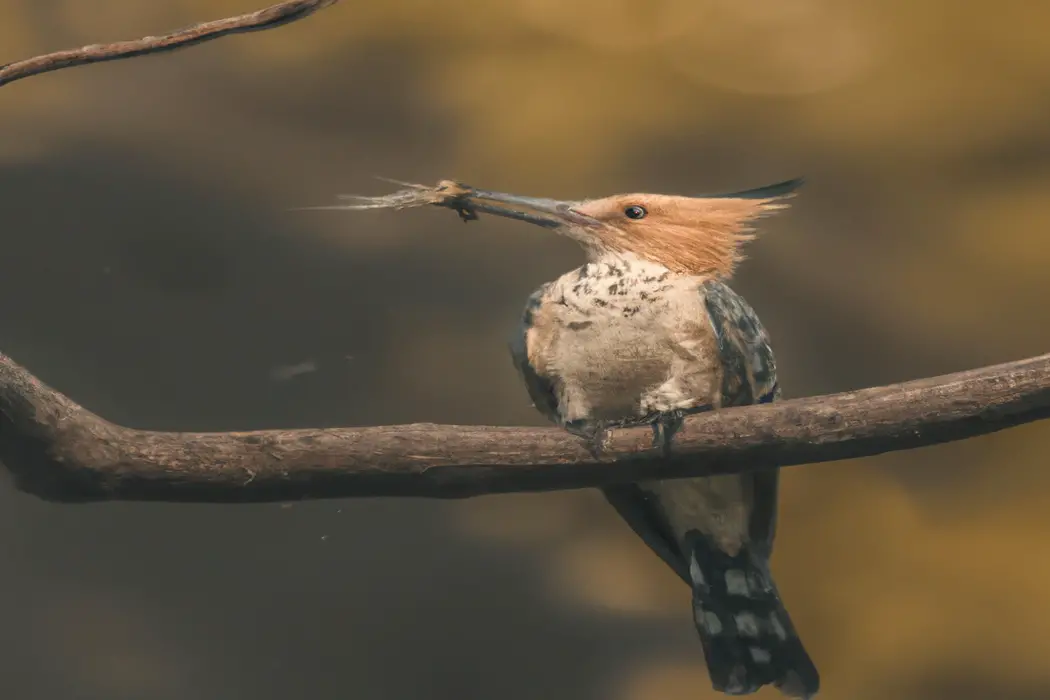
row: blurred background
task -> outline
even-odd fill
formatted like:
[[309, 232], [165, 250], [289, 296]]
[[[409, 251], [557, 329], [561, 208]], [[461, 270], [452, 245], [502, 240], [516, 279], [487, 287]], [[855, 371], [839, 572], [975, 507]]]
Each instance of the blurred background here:
[[[388, 0], [345, 3], [273, 32], [238, 36], [171, 54], [45, 74], [0, 89], [0, 348], [50, 384], [112, 421], [144, 429], [208, 431], [415, 422], [542, 425], [509, 361], [505, 345], [530, 290], [582, 262], [575, 245], [538, 229], [490, 217], [465, 226], [450, 211], [290, 212], [291, 207], [333, 203], [337, 194], [389, 192], [376, 175], [427, 183], [445, 177], [520, 194], [574, 198], [626, 191], [693, 193], [742, 189], [805, 174], [809, 183], [788, 213], [766, 221], [734, 285], [755, 305], [773, 335], [788, 398], [858, 388], [1037, 355], [1050, 347], [1045, 315], [1050, 257], [1050, 7], [1020, 0], [574, 0]], [[240, 506], [43, 504], [6, 486], [0, 489], [0, 697], [36, 699], [434, 698], [677, 700], [713, 697], [689, 615], [689, 593], [592, 491], [453, 501], [371, 500]], [[1047, 424], [1037, 424], [980, 439], [912, 452], [785, 470], [775, 572], [797, 626], [822, 672], [826, 699], [1021, 700], [1050, 697], [1050, 509]], [[89, 43], [135, 38], [262, 7], [260, 0], [0, 0], [0, 63]]]

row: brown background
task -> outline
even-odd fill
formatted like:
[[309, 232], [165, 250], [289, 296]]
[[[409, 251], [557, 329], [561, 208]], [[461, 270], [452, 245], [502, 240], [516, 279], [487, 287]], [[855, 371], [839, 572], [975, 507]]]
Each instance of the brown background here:
[[[1018, 358], [1047, 350], [1050, 246], [1050, 9], [1028, 1], [803, 0], [390, 0], [343, 3], [296, 25], [165, 55], [55, 73], [0, 90], [0, 347], [50, 383], [111, 420], [142, 428], [211, 430], [413, 422], [540, 424], [506, 356], [505, 342], [529, 291], [582, 259], [574, 245], [538, 229], [489, 218], [465, 227], [449, 212], [288, 212], [289, 207], [330, 203], [338, 193], [388, 191], [374, 174], [426, 183], [449, 176], [488, 188], [568, 198], [641, 190], [692, 193], [756, 186], [803, 173], [810, 182], [789, 213], [767, 222], [735, 284], [762, 314], [774, 337], [788, 397], [848, 389]], [[514, 698], [672, 700], [712, 697], [688, 611], [688, 593], [591, 492], [478, 499], [459, 503], [387, 500], [255, 506], [46, 505], [6, 487], [0, 493], [0, 697], [18, 699]], [[1046, 426], [916, 452], [786, 470], [775, 572], [796, 622], [823, 672], [827, 700], [1050, 698], [1050, 505]], [[86, 43], [135, 37], [254, 8], [252, 0], [0, 0], [0, 62]]]

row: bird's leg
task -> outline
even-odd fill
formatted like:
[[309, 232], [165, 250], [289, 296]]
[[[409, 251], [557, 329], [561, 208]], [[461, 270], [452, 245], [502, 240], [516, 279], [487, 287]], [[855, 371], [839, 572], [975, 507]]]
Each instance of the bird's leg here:
[[612, 430], [650, 425], [653, 432], [653, 447], [662, 447], [666, 455], [670, 451], [673, 438], [684, 423], [685, 416], [712, 410], [713, 406], [709, 404], [689, 408], [653, 411], [644, 415], [613, 420], [581, 419], [567, 421], [562, 425], [567, 431], [585, 440], [592, 455], [596, 458], [601, 456], [608, 444]]
[[666, 456], [670, 451], [673, 438], [684, 422], [684, 415], [682, 409], [676, 409], [659, 413], [651, 422], [653, 434], [652, 447], [661, 448]]
[[652, 413], [648, 417], [653, 433], [653, 447], [661, 447], [666, 455], [670, 453], [674, 436], [681, 428], [684, 423], [685, 416], [712, 410], [713, 406], [706, 404], [685, 409], [674, 409]]
[[608, 444], [612, 429], [619, 426], [620, 421], [597, 420], [591, 419], [579, 419], [565, 422], [563, 426], [567, 431], [585, 440], [589, 451], [595, 459], [600, 458]]
[[617, 429], [635, 427], [643, 425], [650, 421], [644, 418], [633, 417], [621, 419], [612, 420], [582, 419], [568, 421], [562, 425], [567, 431], [584, 439], [587, 443], [589, 451], [597, 459], [603, 454], [608, 444], [612, 430]]

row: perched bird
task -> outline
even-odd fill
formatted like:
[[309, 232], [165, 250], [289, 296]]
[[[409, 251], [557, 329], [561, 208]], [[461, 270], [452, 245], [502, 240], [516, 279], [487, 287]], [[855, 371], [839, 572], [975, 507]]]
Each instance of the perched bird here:
[[[471, 202], [494, 202], [500, 206], [478, 204], [478, 209], [537, 224], [578, 241], [587, 254], [587, 263], [538, 288], [529, 298], [511, 352], [536, 407], [552, 421], [599, 446], [610, 428], [651, 423], [655, 440], [671, 441], [685, 414], [775, 400], [780, 396], [774, 358], [767, 334], [751, 306], [725, 283], [742, 257], [742, 245], [753, 237], [756, 218], [783, 208], [802, 180], [793, 180], [749, 191], [696, 197], [649, 194], [627, 194], [574, 202], [534, 198], [472, 189]], [[769, 562], [775, 533], [779, 472], [773, 468], [741, 474], [632, 484], [603, 489], [607, 499], [632, 528], [693, 590], [693, 613], [713, 687], [727, 694], [747, 694], [771, 683], [791, 697], [809, 698], [818, 691], [819, 674], [799, 639], [771, 576]]]

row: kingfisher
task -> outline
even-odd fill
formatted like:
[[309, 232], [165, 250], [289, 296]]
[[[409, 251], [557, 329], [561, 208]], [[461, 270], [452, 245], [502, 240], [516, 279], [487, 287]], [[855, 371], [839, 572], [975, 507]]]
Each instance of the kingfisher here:
[[[651, 424], [655, 442], [668, 448], [687, 414], [777, 400], [781, 395], [770, 338], [752, 307], [727, 285], [760, 218], [785, 208], [803, 180], [795, 179], [754, 189], [715, 195], [620, 194], [598, 199], [564, 201], [473, 189], [468, 194], [481, 210], [542, 226], [581, 244], [587, 263], [538, 288], [529, 298], [509, 350], [534, 405], [548, 420], [587, 440], [597, 452], [611, 429]], [[604, 496], [635, 533], [692, 589], [692, 614], [714, 690], [741, 696], [773, 684], [789, 697], [810, 698], [818, 692], [820, 678], [791, 621], [771, 575], [770, 562], [777, 520], [778, 468], [774, 467], [739, 474], [634, 483], [603, 488]]]

